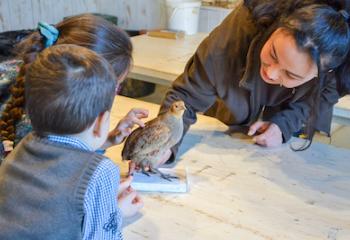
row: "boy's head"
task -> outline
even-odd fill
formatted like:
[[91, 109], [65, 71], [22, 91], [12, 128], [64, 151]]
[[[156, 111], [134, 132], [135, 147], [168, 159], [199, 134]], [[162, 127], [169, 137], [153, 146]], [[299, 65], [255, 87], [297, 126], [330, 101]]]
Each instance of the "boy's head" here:
[[63, 135], [72, 135], [81, 133], [93, 125], [97, 118], [110, 110], [115, 96], [116, 81], [116, 77], [112, 68], [105, 59], [89, 49], [74, 45], [64, 44], [51, 47], [46, 49], [38, 55], [36, 59], [30, 66], [25, 77], [25, 87], [26, 109], [35, 132], [40, 135], [54, 134]]

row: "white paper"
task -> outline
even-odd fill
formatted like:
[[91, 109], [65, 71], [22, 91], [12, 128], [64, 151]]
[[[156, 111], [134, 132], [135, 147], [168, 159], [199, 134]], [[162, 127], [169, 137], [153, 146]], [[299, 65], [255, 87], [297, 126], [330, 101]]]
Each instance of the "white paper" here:
[[131, 185], [134, 189], [138, 191], [151, 192], [159, 192], [180, 193], [184, 193], [188, 191], [187, 171], [184, 169], [178, 169], [158, 168], [162, 173], [167, 174], [178, 177], [177, 179], [173, 178], [170, 179], [171, 181], [165, 179], [160, 176], [160, 174], [150, 174], [150, 176], [145, 175], [141, 172], [135, 172], [133, 176], [133, 180]]

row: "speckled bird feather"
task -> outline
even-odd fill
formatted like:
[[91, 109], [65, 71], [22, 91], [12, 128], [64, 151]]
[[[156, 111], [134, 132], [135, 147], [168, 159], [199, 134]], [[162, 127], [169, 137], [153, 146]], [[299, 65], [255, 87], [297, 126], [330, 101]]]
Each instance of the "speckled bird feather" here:
[[169, 149], [177, 143], [181, 138], [183, 130], [183, 122], [182, 117], [178, 118], [173, 115], [169, 112], [168, 112], [146, 123], [144, 128], [140, 127], [133, 131], [127, 139], [125, 143], [124, 148], [122, 152], [122, 156], [123, 160], [131, 160], [138, 163], [146, 162], [151, 163], [156, 163], [163, 154], [165, 150]]

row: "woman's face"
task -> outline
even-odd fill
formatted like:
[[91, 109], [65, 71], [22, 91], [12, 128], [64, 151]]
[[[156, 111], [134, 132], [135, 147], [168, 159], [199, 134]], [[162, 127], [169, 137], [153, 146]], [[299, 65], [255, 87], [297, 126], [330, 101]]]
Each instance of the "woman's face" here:
[[300, 51], [297, 46], [294, 37], [285, 30], [278, 28], [270, 37], [261, 50], [260, 57], [261, 62], [260, 73], [262, 79], [269, 84], [280, 85], [289, 88], [297, 87], [309, 81], [317, 76], [317, 67], [311, 58], [308, 53]]

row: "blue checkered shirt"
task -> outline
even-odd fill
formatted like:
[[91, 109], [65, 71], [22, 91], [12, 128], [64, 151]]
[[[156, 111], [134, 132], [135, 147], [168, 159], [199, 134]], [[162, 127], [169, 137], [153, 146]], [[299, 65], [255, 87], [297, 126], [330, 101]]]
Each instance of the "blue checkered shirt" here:
[[[120, 175], [119, 169], [113, 162], [106, 158], [98, 165], [89, 182], [84, 200], [84, 209], [85, 213], [83, 229], [83, 239], [115, 239], [122, 240], [123, 238], [121, 229], [122, 223], [122, 216], [117, 204], [117, 198]], [[68, 145], [77, 148], [92, 151], [92, 149], [86, 144], [79, 140], [70, 137], [50, 135], [46, 138], [50, 141]]]

